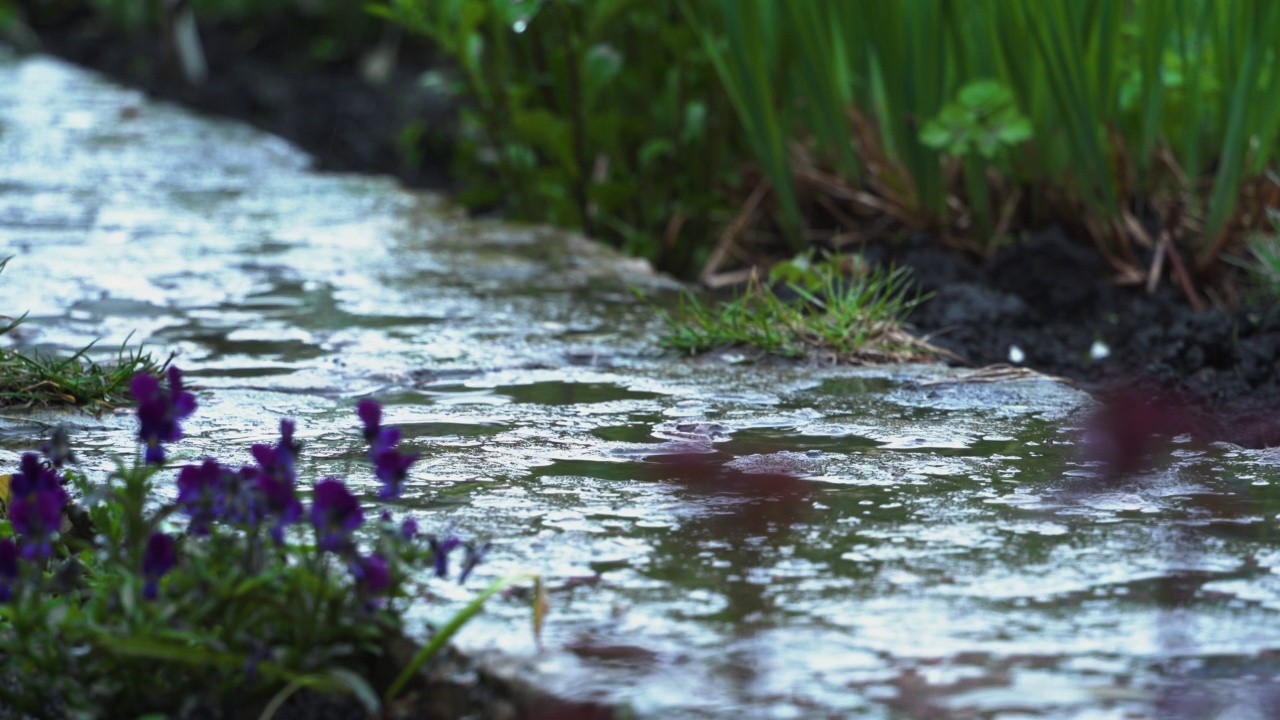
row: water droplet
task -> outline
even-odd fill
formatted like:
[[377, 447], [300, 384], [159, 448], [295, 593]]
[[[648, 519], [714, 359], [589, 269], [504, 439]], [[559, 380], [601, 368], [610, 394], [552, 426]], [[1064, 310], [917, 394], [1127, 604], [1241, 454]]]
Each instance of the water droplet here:
[[1095, 340], [1091, 346], [1089, 353], [1091, 360], [1097, 361], [1107, 358], [1111, 353], [1109, 346], [1101, 340]]

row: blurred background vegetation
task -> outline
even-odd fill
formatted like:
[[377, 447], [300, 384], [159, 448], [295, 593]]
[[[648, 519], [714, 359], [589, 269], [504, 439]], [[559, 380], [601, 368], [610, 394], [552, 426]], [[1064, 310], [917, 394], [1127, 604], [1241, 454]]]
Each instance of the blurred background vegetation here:
[[[1280, 122], [1279, 3], [1242, 0], [387, 0], [11, 0], [0, 14], [11, 27], [48, 24], [60, 14], [112, 25], [122, 38], [146, 33], [164, 37], [191, 82], [199, 83], [199, 28], [230, 23], [246, 34], [284, 27], [307, 37], [296, 67], [356, 62], [369, 79], [410, 58], [437, 58], [419, 71], [421, 82], [457, 96], [460, 102], [451, 169], [463, 202], [474, 208], [581, 229], [681, 275], [717, 285], [744, 280], [752, 270], [816, 247], [840, 249], [922, 233], [970, 253], [988, 254], [1029, 230], [1057, 223], [1097, 249], [1119, 282], [1154, 285], [1171, 281], [1194, 303], [1232, 298], [1230, 278], [1243, 257], [1276, 258], [1267, 208], [1280, 207], [1280, 182], [1275, 163]], [[402, 154], [416, 153], [425, 128], [410, 122], [399, 133]]]

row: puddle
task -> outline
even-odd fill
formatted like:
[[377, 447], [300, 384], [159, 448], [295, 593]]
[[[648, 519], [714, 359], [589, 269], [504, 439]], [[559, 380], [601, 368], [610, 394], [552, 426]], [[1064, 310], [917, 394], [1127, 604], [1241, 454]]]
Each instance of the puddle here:
[[[1186, 444], [1159, 470], [1116, 485], [1076, 459], [1072, 430], [1089, 400], [1049, 381], [928, 385], [948, 371], [930, 366], [876, 369], [756, 365], [672, 358], [653, 351], [659, 320], [629, 294], [628, 284], [670, 301], [675, 286], [601, 247], [546, 229], [469, 221], [440, 198], [399, 191], [389, 180], [308, 173], [309, 159], [278, 139], [160, 105], [48, 59], [0, 62], [0, 243], [16, 257], [0, 280], [0, 312], [32, 311], [21, 342], [70, 350], [101, 336], [101, 348], [116, 348], [131, 333], [157, 352], [178, 351], [202, 403], [176, 456], [246, 461], [249, 444], [272, 438], [281, 415], [297, 418], [305, 476], [342, 475], [371, 500], [378, 486], [362, 464], [355, 401], [376, 396], [421, 460], [396, 511], [495, 541], [473, 587], [509, 573], [532, 569], [547, 577], [552, 605], [541, 650], [535, 645], [521, 598], [498, 599], [458, 637], [460, 646], [566, 697], [625, 705], [641, 718], [1133, 718], [1266, 716], [1280, 645], [1280, 470], [1272, 454]], [[131, 452], [132, 417], [6, 412], [0, 419], [0, 462], [10, 464], [52, 423], [69, 423], [89, 471], [108, 468], [111, 453]], [[471, 590], [444, 585], [412, 612], [416, 623], [439, 622], [467, 601]]]

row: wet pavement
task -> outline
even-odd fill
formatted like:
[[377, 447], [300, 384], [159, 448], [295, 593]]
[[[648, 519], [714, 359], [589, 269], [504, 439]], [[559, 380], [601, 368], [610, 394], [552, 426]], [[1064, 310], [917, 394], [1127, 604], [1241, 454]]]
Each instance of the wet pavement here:
[[[540, 649], [531, 633], [527, 597], [498, 598], [457, 639], [462, 649], [564, 697], [616, 705], [641, 718], [1264, 718], [1279, 715], [1280, 695], [1270, 684], [1280, 664], [1280, 549], [1275, 541], [1280, 470], [1268, 452], [1181, 442], [1157, 470], [1122, 481], [1105, 481], [1073, 446], [1089, 398], [1046, 379], [951, 383], [942, 367], [856, 368], [746, 361], [732, 354], [689, 360], [655, 349], [660, 323], [630, 287], [670, 303], [675, 284], [582, 238], [542, 228], [470, 221], [441, 198], [402, 191], [387, 179], [312, 173], [306, 156], [282, 141], [236, 124], [196, 117], [47, 58], [0, 60], [0, 248], [14, 257], [0, 280], [0, 313], [31, 312], [18, 340], [30, 346], [67, 352], [99, 337], [102, 349], [140, 341], [161, 356], [173, 350], [197, 387], [201, 405], [175, 455], [248, 461], [248, 444], [271, 439], [282, 416], [298, 419], [305, 476], [341, 475], [372, 501], [377, 483], [364, 466], [354, 407], [358, 398], [377, 397], [422, 458], [395, 513], [493, 540], [494, 549], [467, 588], [438, 583], [413, 611], [415, 622], [439, 622], [495, 577], [526, 570], [544, 574], [552, 605]], [[0, 412], [0, 463], [12, 465], [52, 422], [71, 426], [88, 470], [108, 468], [112, 454], [131, 453], [132, 416]]]

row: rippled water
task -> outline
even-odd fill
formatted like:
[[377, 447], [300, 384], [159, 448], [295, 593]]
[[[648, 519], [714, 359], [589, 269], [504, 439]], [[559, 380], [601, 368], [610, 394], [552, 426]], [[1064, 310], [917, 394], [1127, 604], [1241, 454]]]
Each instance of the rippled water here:
[[[1158, 470], [1111, 482], [1078, 458], [1073, 438], [1090, 401], [1078, 391], [1049, 381], [938, 383], [949, 371], [934, 366], [864, 369], [677, 358], [652, 348], [658, 322], [630, 293], [631, 284], [667, 302], [674, 284], [591, 243], [550, 230], [467, 220], [438, 197], [401, 192], [390, 180], [311, 173], [302, 153], [257, 131], [158, 105], [46, 58], [0, 63], [0, 246], [15, 257], [0, 281], [0, 312], [32, 312], [21, 342], [65, 351], [99, 337], [111, 348], [130, 335], [162, 353], [174, 350], [198, 387], [201, 406], [177, 455], [245, 461], [249, 444], [270, 439], [281, 416], [297, 417], [307, 475], [339, 474], [372, 499], [376, 481], [361, 464], [354, 402], [376, 396], [422, 459], [396, 512], [494, 540], [494, 550], [469, 589], [441, 583], [414, 610], [420, 622], [441, 620], [486, 582], [519, 569], [541, 572], [549, 582], [552, 611], [539, 649], [530, 630], [527, 598], [516, 595], [495, 601], [458, 639], [462, 647], [563, 696], [619, 705], [644, 718], [1057, 718], [1274, 717], [1280, 697], [1271, 687], [1280, 648], [1276, 459], [1266, 452], [1180, 442]], [[130, 452], [131, 417], [8, 412], [0, 419], [0, 462], [12, 464], [50, 422], [71, 425], [89, 468], [106, 468], [112, 453]]]

